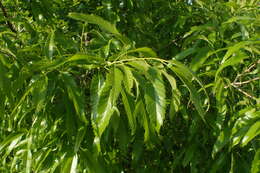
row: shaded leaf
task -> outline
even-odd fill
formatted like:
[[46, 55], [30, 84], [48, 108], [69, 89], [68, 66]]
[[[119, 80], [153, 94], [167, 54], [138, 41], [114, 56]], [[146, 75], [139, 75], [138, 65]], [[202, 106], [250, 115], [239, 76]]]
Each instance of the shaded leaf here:
[[80, 89], [77, 85], [75, 81], [72, 76], [68, 73], [62, 73], [61, 76], [67, 90], [68, 95], [69, 97], [72, 101], [76, 112], [80, 120], [86, 123], [88, 122], [85, 116], [85, 106], [84, 95], [83, 95], [81, 90]]

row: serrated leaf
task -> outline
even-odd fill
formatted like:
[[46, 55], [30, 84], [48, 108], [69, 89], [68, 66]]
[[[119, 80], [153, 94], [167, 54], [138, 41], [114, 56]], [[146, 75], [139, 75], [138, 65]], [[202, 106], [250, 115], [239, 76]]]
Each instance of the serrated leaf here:
[[142, 100], [140, 99], [136, 104], [133, 115], [135, 115], [133, 116], [139, 118], [139, 121], [141, 120], [142, 121], [138, 123], [140, 123], [143, 127], [145, 132], [144, 135], [144, 141], [147, 142], [148, 142], [151, 137], [151, 131], [153, 131], [154, 127], [150, 126], [149, 125], [149, 121], [148, 116], [146, 112], [145, 106]]
[[123, 83], [125, 88], [128, 93], [131, 93], [131, 89], [133, 88], [134, 81], [134, 77], [132, 73], [131, 68], [128, 67], [124, 65], [119, 65], [119, 67], [122, 71], [124, 75], [124, 78]]
[[163, 80], [161, 74], [158, 69], [153, 68], [149, 68], [147, 75], [150, 82], [148, 83], [147, 81], [145, 88], [145, 97], [146, 109], [149, 114], [150, 119], [152, 124], [153, 124], [159, 134], [160, 128], [162, 125], [165, 117], [166, 103], [165, 88]]
[[94, 76], [92, 79], [91, 86], [91, 90], [92, 110], [91, 117], [96, 135], [100, 138], [102, 134], [106, 128], [112, 115], [116, 109], [117, 108], [113, 106], [113, 102], [116, 102], [116, 98], [114, 98], [119, 96], [120, 90], [118, 94], [115, 90], [112, 93], [112, 80], [113, 77], [110, 72], [106, 77], [106, 79], [104, 82], [102, 75], [99, 74]]
[[111, 101], [113, 105], [116, 105], [116, 102], [118, 97], [120, 93], [122, 88], [123, 74], [120, 69], [119, 69], [115, 67], [114, 66], [111, 70], [111, 76], [110, 78], [112, 82], [111, 97]]

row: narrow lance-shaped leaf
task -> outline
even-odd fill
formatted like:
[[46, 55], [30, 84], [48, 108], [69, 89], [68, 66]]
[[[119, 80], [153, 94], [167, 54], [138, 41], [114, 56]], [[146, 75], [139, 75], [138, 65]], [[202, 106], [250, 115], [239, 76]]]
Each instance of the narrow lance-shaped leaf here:
[[248, 131], [245, 135], [242, 140], [242, 146], [244, 146], [248, 144], [248, 142], [249, 142], [254, 138], [260, 134], [260, 121], [255, 122], [251, 127], [250, 127]]
[[159, 70], [158, 70], [154, 68], [149, 68], [147, 75], [147, 76], [150, 81], [149, 84], [147, 81], [145, 88], [145, 99], [147, 112], [149, 113], [150, 119], [153, 124], [154, 124], [157, 131], [158, 133], [159, 131], [161, 126], [162, 126], [165, 115], [166, 103], [165, 88], [163, 80]]
[[260, 164], [259, 160], [260, 156], [260, 149], [258, 148], [255, 154], [254, 158], [252, 162], [251, 169], [251, 173], [255, 173], [260, 172]]
[[126, 92], [131, 93], [131, 89], [132, 89], [134, 84], [134, 80], [135, 80], [131, 70], [132, 70], [132, 69], [124, 65], [120, 65], [118, 66], [123, 72], [124, 77], [123, 84], [125, 88]]
[[114, 25], [100, 17], [92, 14], [88, 15], [90, 14], [73, 13], [69, 13], [69, 17], [70, 17], [76, 20], [79, 20], [93, 24], [95, 24], [97, 25], [102, 29], [112, 34], [113, 34], [119, 39], [123, 42], [127, 44], [131, 43], [130, 42], [127, 38], [120, 34], [116, 27]]
[[111, 34], [116, 34], [120, 35], [120, 34], [114, 25], [112, 24], [100, 17], [92, 14], [91, 15], [78, 13], [69, 13], [69, 17], [73, 18], [74, 19], [84, 21], [92, 24], [96, 24], [100, 27], [108, 32], [113, 33]]
[[141, 122], [140, 122], [143, 127], [145, 132], [144, 133], [144, 140], [145, 142], [149, 141], [150, 137], [150, 131], [153, 131], [153, 127], [149, 126], [149, 121], [148, 116], [146, 112], [144, 103], [143, 102], [141, 98], [136, 104], [135, 107], [133, 114], [135, 118], [136, 116], [139, 120], [140, 121], [141, 119]]
[[69, 98], [72, 100], [74, 107], [76, 112], [79, 117], [79, 119], [85, 123], [87, 123], [88, 122], [85, 116], [85, 107], [84, 96], [80, 89], [77, 85], [75, 81], [72, 76], [68, 73], [62, 73], [61, 76], [63, 80], [68, 93]]
[[128, 119], [129, 125], [131, 129], [132, 135], [135, 133], [136, 129], [136, 118], [133, 113], [134, 109], [134, 100], [133, 96], [126, 92], [126, 91], [123, 90], [121, 91], [122, 99], [124, 106]]
[[93, 77], [91, 86], [91, 90], [92, 96], [91, 94], [92, 106], [92, 115], [91, 117], [94, 124], [94, 128], [97, 136], [101, 137], [102, 134], [109, 123], [111, 117], [113, 113], [116, 109], [116, 102], [121, 90], [122, 74], [120, 70], [114, 67], [109, 71], [111, 72], [106, 75], [106, 79], [103, 83], [103, 80], [100, 74]]
[[131, 50], [124, 52], [126, 53], [122, 55], [138, 52], [141, 52], [145, 54], [147, 56], [153, 57], [157, 57], [156, 51], [155, 53], [151, 48], [146, 47], [143, 47], [139, 48]]
[[177, 112], [178, 112], [180, 105], [180, 98], [181, 94], [177, 87], [175, 78], [171, 75], [166, 72], [167, 71], [162, 71], [162, 73], [166, 78], [169, 82], [171, 86], [172, 92], [170, 107], [170, 117], [172, 118], [176, 113]]
[[111, 97], [112, 101], [111, 99], [113, 105], [116, 105], [116, 102], [119, 95], [121, 91], [122, 87], [122, 84], [121, 86], [123, 79], [123, 74], [119, 68], [113, 67], [111, 70], [111, 76], [112, 84]]
[[248, 57], [247, 55], [239, 51], [238, 53], [237, 51], [237, 55], [232, 56], [232, 57], [225, 61], [220, 66], [216, 72], [215, 76], [217, 77], [218, 75], [225, 67], [237, 64], [241, 62], [243, 60]]
[[[200, 100], [199, 94], [195, 87], [194, 86], [191, 81], [193, 78], [196, 79], [199, 84], [203, 87], [203, 86], [196, 76], [186, 67], [180, 63], [176, 61], [172, 61], [173, 64], [171, 64], [168, 66], [181, 80], [187, 87], [190, 93], [191, 99], [192, 100], [195, 107], [202, 119], [203, 120], [205, 121], [204, 117], [205, 113], [201, 103], [201, 98]], [[206, 91], [205, 92], [207, 95]]]

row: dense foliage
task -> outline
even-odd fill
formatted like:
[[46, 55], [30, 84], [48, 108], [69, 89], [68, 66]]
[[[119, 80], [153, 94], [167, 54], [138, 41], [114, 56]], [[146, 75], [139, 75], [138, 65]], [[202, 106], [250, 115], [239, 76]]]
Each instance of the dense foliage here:
[[260, 23], [259, 2], [255, 0], [196, 0], [192, 1], [170, 0], [8, 0], [1, 0], [0, 5], [0, 123], [0, 172], [72, 172], [181, 172], [204, 173], [226, 172], [235, 173], [260, 172], [260, 73]]

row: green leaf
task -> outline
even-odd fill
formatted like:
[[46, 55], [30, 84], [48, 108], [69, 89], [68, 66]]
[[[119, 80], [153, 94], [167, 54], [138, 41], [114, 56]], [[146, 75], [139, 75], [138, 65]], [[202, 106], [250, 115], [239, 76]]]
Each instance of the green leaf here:
[[173, 118], [173, 117], [178, 111], [181, 104], [180, 103], [180, 98], [181, 94], [177, 87], [175, 78], [169, 74], [165, 71], [162, 71], [162, 73], [166, 78], [169, 82], [171, 86], [172, 92], [170, 107], [170, 117]]
[[200, 97], [198, 92], [192, 83], [192, 80], [195, 79], [201, 86], [204, 90], [206, 95], [207, 95], [207, 93], [204, 88], [202, 84], [196, 75], [192, 73], [189, 69], [177, 61], [173, 60], [172, 61], [172, 66], [171, 64], [168, 66], [181, 80], [186, 86], [188, 89], [190, 93], [191, 99], [193, 101], [193, 105], [194, 103], [196, 109], [204, 122], [206, 122], [204, 117], [205, 113], [205, 112], [202, 106]]
[[17, 134], [12, 134], [5, 138], [0, 144], [0, 154], [4, 148], [5, 149], [6, 146], [10, 143], [17, 141], [18, 142], [24, 134], [25, 133], [21, 133]]
[[134, 109], [134, 100], [133, 96], [132, 96], [123, 90], [121, 91], [122, 99], [124, 106], [127, 116], [132, 136], [135, 132], [137, 127], [136, 121], [136, 118], [133, 113]]
[[49, 55], [50, 58], [53, 58], [53, 56], [55, 45], [54, 39], [55, 35], [55, 31], [53, 30], [51, 33], [48, 47], [49, 51], [48, 55]]
[[79, 128], [77, 133], [74, 149], [74, 153], [77, 153], [78, 152], [82, 142], [85, 136], [87, 129], [86, 131], [86, 127], [82, 126], [84, 127]]
[[98, 16], [91, 14], [90, 15], [77, 13], [69, 13], [69, 17], [70, 17], [76, 20], [79, 20], [93, 24], [97, 24], [100, 27], [108, 32], [109, 32], [116, 35], [120, 35], [120, 34], [114, 25], [110, 23], [102, 18]]
[[242, 147], [246, 146], [252, 139], [260, 134], [260, 121], [255, 122], [253, 125], [252, 124], [246, 134], [244, 136], [242, 140]]
[[260, 170], [260, 161], [259, 163], [260, 155], [260, 149], [258, 148], [255, 154], [254, 158], [252, 162], [251, 169], [251, 173], [258, 173]]
[[63, 165], [62, 170], [64, 173], [76, 173], [77, 171], [78, 157], [76, 153], [73, 157], [71, 157], [67, 158]]
[[41, 76], [43, 77], [39, 77], [41, 78], [35, 82], [35, 85], [32, 90], [32, 98], [33, 104], [34, 104], [36, 108], [36, 112], [38, 112], [43, 108], [44, 108], [47, 92], [48, 84], [48, 80], [47, 76]]
[[174, 59], [179, 60], [183, 60], [183, 59], [197, 51], [197, 49], [195, 48], [189, 48], [185, 50], [175, 56], [174, 55]]
[[58, 68], [67, 63], [68, 63], [68, 66], [82, 65], [90, 65], [87, 67], [91, 69], [97, 67], [104, 62], [104, 59], [103, 59], [98, 56], [91, 55], [87, 54], [76, 54], [72, 56], [67, 58], [61, 57], [52, 61], [47, 60], [49, 61], [43, 60], [38, 62], [32, 65], [31, 70], [34, 71], [45, 70], [52, 71]]
[[237, 64], [239, 63], [246, 58], [247, 58], [249, 57], [245, 54], [239, 51], [238, 53], [237, 51], [237, 55], [234, 55], [230, 58], [222, 63], [216, 72], [215, 76], [217, 77], [218, 75], [225, 67]]
[[144, 135], [144, 141], [147, 142], [149, 141], [152, 135], [151, 133], [154, 131], [154, 127], [153, 127], [149, 125], [149, 119], [147, 114], [146, 111], [144, 103], [141, 98], [136, 104], [134, 111], [134, 117], [140, 118], [139, 119], [140, 123], [143, 127], [145, 132]]
[[29, 173], [31, 173], [32, 166], [33, 156], [32, 158], [32, 153], [31, 149], [33, 148], [31, 148], [32, 144], [32, 136], [30, 133], [30, 137], [29, 135], [27, 145], [27, 150], [26, 165], [26, 171], [24, 172]]
[[125, 88], [128, 93], [131, 93], [131, 89], [133, 88], [134, 81], [134, 77], [131, 70], [132, 70], [132, 69], [124, 65], [119, 65], [118, 67], [123, 71], [124, 77], [123, 83]]
[[224, 128], [220, 133], [213, 147], [212, 156], [214, 159], [216, 155], [224, 146], [226, 146], [230, 141], [231, 133], [229, 129], [230, 128]]
[[69, 97], [73, 103], [75, 110], [80, 120], [87, 124], [88, 122], [88, 121], [85, 116], [85, 102], [84, 100], [85, 98], [82, 92], [71, 75], [68, 73], [62, 73], [61, 76], [65, 86], [67, 90], [67, 93]]
[[153, 68], [149, 68], [147, 75], [147, 76], [150, 81], [151, 82], [147, 82], [144, 89], [145, 89], [145, 97], [146, 109], [150, 117], [150, 119], [152, 123], [155, 127], [159, 134], [160, 128], [162, 125], [165, 117], [166, 103], [165, 87], [164, 84], [161, 74], [158, 69]]
[[112, 88], [113, 74], [112, 76], [110, 72], [104, 82], [101, 74], [96, 75], [92, 78], [91, 87], [91, 92], [92, 110], [91, 117], [95, 132], [98, 137], [101, 137], [105, 129], [109, 123], [109, 121], [113, 113], [116, 109], [113, 105], [113, 101], [114, 103], [116, 100], [115, 96], [116, 98], [119, 94], [120, 92], [119, 90], [118, 94], [116, 90], [112, 91], [111, 92]]
[[207, 59], [210, 54], [209, 51], [211, 50], [207, 47], [202, 47], [204, 48], [200, 48], [198, 52], [194, 58], [192, 58], [191, 62], [190, 67], [193, 71], [197, 71], [203, 64]]
[[[233, 147], [240, 143], [242, 139], [246, 134], [248, 132], [249, 128], [251, 128], [253, 124], [257, 121], [259, 116], [259, 112], [258, 112], [253, 108], [248, 108], [244, 110], [247, 112], [241, 111], [243, 112], [239, 113], [241, 117], [238, 118], [235, 123], [232, 129], [232, 143], [231, 147]], [[251, 130], [255, 130], [254, 128]], [[246, 136], [245, 141], [247, 138]], [[251, 137], [253, 137], [252, 135]]]
[[137, 52], [141, 52], [145, 54], [145, 56], [152, 57], [157, 57], [156, 51], [155, 53], [151, 48], [146, 47], [142, 47], [140, 48], [139, 48], [127, 51], [125, 54], [128, 54]]
[[119, 69], [115, 67], [114, 66], [111, 70], [111, 76], [110, 78], [112, 82], [111, 97], [111, 101], [113, 105], [116, 105], [116, 102], [118, 97], [120, 93], [122, 88], [123, 74], [120, 69]]
[[97, 25], [102, 29], [112, 34], [113, 34], [119, 39], [126, 44], [129, 44], [130, 42], [126, 37], [122, 36], [114, 25], [100, 17], [93, 14], [88, 15], [90, 14], [73, 13], [69, 13], [69, 17], [73, 18], [73, 19], [82, 21]]

